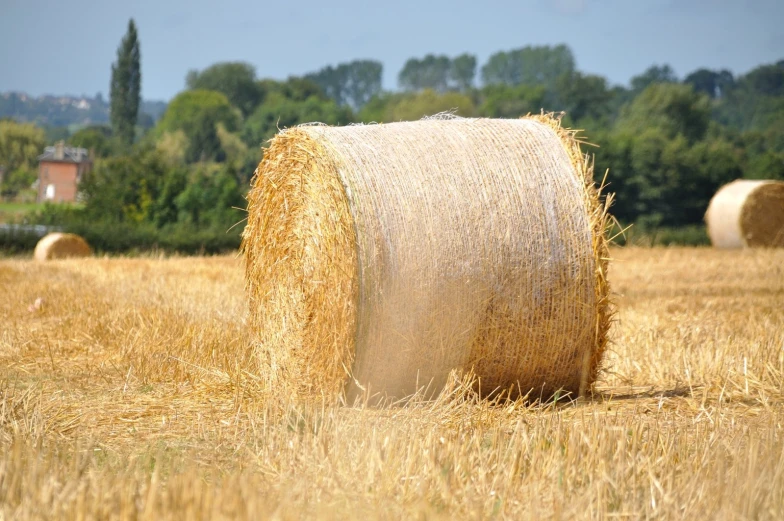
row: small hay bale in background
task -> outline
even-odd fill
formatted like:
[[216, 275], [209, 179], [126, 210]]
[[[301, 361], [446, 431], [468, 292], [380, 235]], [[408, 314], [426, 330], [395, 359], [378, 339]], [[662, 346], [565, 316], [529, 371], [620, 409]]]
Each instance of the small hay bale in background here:
[[448, 119], [348, 127], [304, 126], [280, 132], [273, 140], [257, 170], [248, 197], [248, 221], [243, 236], [251, 324], [257, 336], [257, 350], [271, 373], [271, 385], [279, 389], [293, 384], [293, 395], [335, 396], [346, 390], [349, 399], [365, 389], [386, 397], [404, 397], [427, 385], [432, 392], [443, 388], [451, 370], [474, 371], [483, 393], [500, 388], [546, 397], [560, 389], [579, 394], [594, 382], [604, 350], [611, 316], [607, 280], [606, 209], [593, 182], [591, 164], [571, 132], [549, 115], [514, 120]]
[[718, 248], [762, 247], [784, 247], [784, 182], [768, 181], [736, 180], [720, 188], [711, 200], [705, 216], [708, 234], [713, 245]]
[[75, 234], [58, 232], [48, 234], [41, 239], [37, 244], [34, 251], [34, 259], [40, 261], [77, 257], [89, 257], [92, 253], [91, 249], [83, 238]]

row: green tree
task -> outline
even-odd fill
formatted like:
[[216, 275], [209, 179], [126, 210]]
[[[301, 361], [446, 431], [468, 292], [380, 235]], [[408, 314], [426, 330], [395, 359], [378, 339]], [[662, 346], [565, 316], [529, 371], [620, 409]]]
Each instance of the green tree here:
[[671, 67], [665, 64], [666, 65], [654, 65], [650, 67], [643, 73], [632, 78], [631, 81], [631, 88], [633, 92], [637, 93], [641, 92], [651, 85], [661, 83], [677, 83], [678, 81], [677, 77]]
[[24, 191], [31, 188], [38, 176], [36, 171], [32, 169], [24, 167], [19, 168], [5, 172], [0, 187], [0, 193], [3, 197], [14, 198]]
[[784, 152], [767, 149], [762, 152], [757, 154], [751, 155], [748, 159], [743, 177], [750, 179], [779, 180], [784, 181]]
[[442, 112], [453, 111], [460, 116], [468, 117], [475, 115], [475, 107], [471, 98], [461, 93], [451, 92], [440, 94], [429, 88], [420, 92], [403, 97], [388, 107], [386, 121], [413, 121]]
[[189, 141], [183, 130], [177, 130], [173, 132], [165, 132], [159, 137], [155, 143], [155, 149], [168, 164], [174, 166], [186, 164], [186, 158], [190, 145]]
[[208, 165], [200, 165], [192, 171], [186, 187], [176, 196], [174, 201], [178, 211], [178, 222], [193, 227], [203, 228], [208, 227], [220, 230], [225, 232], [244, 218], [243, 212], [237, 208], [244, 208], [245, 202], [241, 187], [237, 181], [234, 170], [229, 166], [223, 166], [219, 168], [212, 168]]
[[4, 166], [7, 172], [20, 168], [33, 169], [37, 166], [37, 157], [43, 153], [45, 144], [45, 135], [42, 129], [31, 123], [18, 123], [12, 120], [0, 120], [0, 165]]
[[279, 129], [289, 128], [302, 123], [317, 122], [333, 125], [352, 123], [355, 119], [349, 107], [339, 106], [334, 100], [325, 100], [319, 96], [313, 95], [302, 101], [285, 97], [282, 93], [277, 92], [270, 95], [245, 122], [242, 134], [243, 140], [251, 147], [256, 148], [276, 134]]
[[451, 86], [462, 92], [467, 92], [473, 87], [476, 74], [477, 61], [476, 56], [466, 53], [452, 59], [449, 70], [449, 78]]
[[728, 90], [734, 86], [735, 80], [733, 75], [729, 70], [713, 71], [705, 68], [701, 68], [686, 76], [683, 83], [691, 85], [694, 90], [707, 95], [711, 98], [719, 98], [726, 94]]
[[769, 120], [761, 124], [761, 128], [744, 132], [739, 134], [736, 141], [738, 147], [744, 151], [744, 177], [751, 179], [767, 179], [784, 180], [784, 99], [776, 112], [778, 117], [771, 115]]
[[226, 162], [233, 166], [238, 168], [242, 167], [248, 152], [248, 148], [239, 135], [235, 133], [228, 131], [222, 123], [218, 123], [216, 127], [216, 133], [226, 158]]
[[636, 222], [641, 227], [678, 226], [701, 223], [711, 197], [720, 186], [743, 175], [741, 152], [730, 142], [720, 137], [710, 136], [691, 143], [682, 132], [674, 135], [668, 126], [659, 126], [655, 121], [649, 126], [632, 128], [621, 125], [611, 132], [598, 132], [590, 137], [602, 146], [594, 150], [596, 170], [601, 176], [609, 166], [609, 190], [617, 195], [612, 213], [624, 223]]
[[369, 60], [358, 60], [347, 63], [340, 64], [335, 67], [328, 66], [315, 73], [306, 75], [307, 78], [318, 84], [326, 95], [341, 105], [348, 105], [356, 109], [360, 108], [381, 91], [382, 72], [383, 68], [380, 62]]
[[111, 130], [108, 126], [97, 125], [83, 128], [77, 131], [68, 138], [68, 143], [73, 146], [88, 149], [94, 154], [96, 158], [101, 158], [109, 156], [113, 150], [111, 139]]
[[741, 88], [745, 88], [754, 93], [767, 96], [784, 96], [784, 66], [776, 63], [771, 65], [764, 65], [754, 69], [741, 78], [740, 84]]
[[98, 163], [93, 171], [83, 176], [79, 191], [84, 195], [86, 217], [92, 221], [123, 222], [135, 224], [155, 221], [155, 202], [158, 200], [163, 182], [171, 168], [159, 154], [153, 151], [141, 151], [131, 155], [113, 157]]
[[295, 101], [305, 101], [313, 97], [323, 101], [329, 100], [318, 84], [310, 79], [302, 77], [290, 77], [284, 82], [278, 84], [278, 92], [288, 99]]
[[482, 79], [486, 85], [497, 84], [517, 85], [521, 84], [542, 85], [552, 88], [559, 77], [565, 74], [571, 74], [575, 69], [575, 61], [571, 50], [564, 44], [553, 46], [530, 46], [510, 51], [494, 53], [482, 68]]
[[397, 103], [404, 98], [411, 95], [409, 93], [395, 92], [382, 92], [372, 98], [362, 107], [357, 116], [358, 120], [366, 123], [390, 121], [389, 116], [389, 107]]
[[257, 82], [255, 68], [250, 64], [239, 62], [225, 62], [212, 65], [200, 72], [194, 70], [187, 72], [186, 83], [189, 90], [209, 90], [223, 93], [232, 105], [236, 107], [246, 116], [253, 112], [262, 99], [263, 91], [261, 87]]
[[481, 101], [478, 111], [480, 115], [495, 118], [518, 118], [530, 113], [537, 113], [545, 107], [546, 89], [542, 86], [520, 85], [515, 86], [500, 84], [486, 86], [481, 90], [480, 97]]
[[663, 131], [670, 139], [678, 135], [682, 135], [692, 142], [702, 139], [707, 131], [710, 118], [711, 108], [707, 96], [694, 92], [690, 85], [658, 83], [654, 83], [637, 96], [632, 103], [623, 110], [619, 123], [622, 127], [640, 132], [645, 129], [654, 127]]
[[742, 175], [738, 156], [732, 145], [720, 140], [705, 140], [691, 145], [682, 134], [672, 138], [659, 129], [653, 127], [634, 138], [631, 151], [632, 182], [636, 185], [638, 196], [637, 202], [640, 213], [636, 218], [642, 218], [650, 225], [675, 226], [700, 223], [711, 198], [720, 186]]
[[0, 120], [0, 165], [5, 171], [0, 187], [0, 191], [4, 197], [14, 197], [21, 191], [30, 187], [37, 177], [37, 157], [43, 152], [45, 144], [45, 135], [42, 129], [33, 124], [22, 124], [9, 120]]
[[235, 132], [240, 129], [241, 117], [237, 110], [229, 102], [225, 95], [219, 92], [204, 90], [191, 90], [180, 93], [170, 102], [164, 115], [158, 124], [156, 131], [158, 136], [162, 136], [166, 132], [173, 133], [180, 130], [184, 133], [188, 143], [185, 159], [189, 162], [214, 160], [221, 161], [225, 159], [225, 152], [222, 148], [217, 128], [220, 123], [227, 132]]
[[45, 133], [45, 139], [47, 143], [54, 143], [58, 141], [64, 141], [68, 140], [70, 136], [70, 132], [67, 127], [63, 127], [47, 125], [43, 125], [43, 129]]
[[417, 91], [425, 89], [430, 89], [439, 92], [445, 92], [449, 85], [449, 77], [451, 66], [451, 60], [446, 56], [438, 56], [430, 54], [421, 59], [412, 58], [407, 61], [398, 76], [398, 82], [401, 88], [407, 91]]
[[608, 89], [607, 80], [601, 76], [584, 74], [579, 72], [563, 75], [557, 79], [555, 91], [557, 100], [554, 108], [565, 111], [569, 119], [573, 122], [581, 122], [585, 120], [591, 120], [597, 122], [602, 121], [606, 122], [611, 118], [612, 112], [611, 102], [613, 98], [613, 92]]
[[318, 100], [327, 101], [329, 98], [322, 89], [312, 78], [302, 77], [289, 77], [285, 82], [269, 79], [260, 80], [258, 84], [262, 91], [262, 99], [265, 103], [271, 96], [276, 95], [285, 99], [296, 101], [304, 101], [315, 96]]
[[177, 204], [177, 198], [187, 189], [189, 174], [187, 169], [182, 167], [182, 165], [176, 166], [169, 165], [168, 169], [164, 174], [160, 184], [160, 189], [157, 193], [157, 197], [152, 211], [150, 217], [154, 225], [159, 228], [176, 225], [178, 221], [180, 209]]
[[[731, 129], [739, 131], [755, 131], [766, 132], [770, 129], [781, 128], [784, 121], [784, 64], [780, 63], [763, 65], [754, 69], [745, 75], [737, 78], [732, 88], [728, 89], [726, 93], [715, 106], [714, 116], [715, 120]], [[782, 147], [778, 151], [784, 151]]]
[[385, 93], [372, 99], [359, 114], [359, 119], [364, 122], [380, 122], [413, 121], [442, 112], [455, 111], [457, 115], [466, 117], [476, 115], [477, 111], [473, 100], [463, 93], [455, 92], [438, 93], [430, 88], [416, 93]]
[[681, 199], [680, 209], [681, 215], [675, 224], [701, 222], [710, 200], [718, 189], [723, 185], [744, 176], [741, 159], [742, 153], [732, 143], [720, 138], [708, 138], [694, 144], [689, 151], [689, 159], [693, 169], [693, 173], [685, 172], [678, 187], [672, 197]]
[[112, 66], [110, 93], [110, 118], [113, 131], [121, 142], [127, 145], [133, 143], [141, 98], [140, 49], [136, 26], [132, 18], [128, 25], [127, 33], [123, 38], [117, 52], [117, 60]]

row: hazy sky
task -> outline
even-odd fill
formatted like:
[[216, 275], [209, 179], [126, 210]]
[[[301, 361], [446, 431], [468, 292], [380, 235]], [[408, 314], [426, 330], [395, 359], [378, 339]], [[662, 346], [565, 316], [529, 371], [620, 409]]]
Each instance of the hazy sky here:
[[680, 77], [699, 67], [726, 68], [741, 74], [758, 65], [784, 59], [784, 0], [510, 0], [398, 0], [384, 1], [298, 0], [294, 1], [218, 0], [0, 0], [0, 92], [12, 90], [34, 94], [107, 94], [111, 64], [130, 17], [138, 22], [142, 56], [142, 94], [145, 99], [168, 99], [183, 88], [186, 71], [219, 61], [240, 60], [255, 64], [259, 76], [280, 79], [313, 71], [323, 66], [360, 58], [378, 59], [384, 64], [384, 87], [395, 88], [396, 76], [407, 58], [433, 53], [452, 55], [468, 52], [478, 55], [480, 67], [493, 52], [531, 45], [566, 43], [573, 49], [579, 70], [608, 76], [612, 83], [626, 84], [629, 78], [655, 63], [669, 63]]

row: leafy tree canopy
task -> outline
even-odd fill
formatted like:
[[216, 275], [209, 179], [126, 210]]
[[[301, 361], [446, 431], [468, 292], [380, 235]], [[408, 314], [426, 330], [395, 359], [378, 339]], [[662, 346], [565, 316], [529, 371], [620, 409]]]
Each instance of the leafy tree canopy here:
[[0, 166], [4, 170], [0, 192], [5, 197], [14, 197], [22, 191], [29, 188], [37, 177], [37, 157], [44, 152], [45, 140], [44, 131], [33, 124], [26, 123], [22, 124], [9, 120], [0, 120]]
[[172, 100], [157, 127], [157, 135], [162, 135], [166, 132], [183, 131], [188, 141], [188, 148], [185, 155], [187, 162], [212, 160], [221, 161], [225, 159], [225, 153], [222, 148], [217, 128], [220, 123], [227, 132], [237, 132], [241, 125], [241, 115], [230, 103], [224, 94], [215, 91], [203, 90], [191, 90], [180, 93]]
[[697, 93], [688, 85], [654, 83], [645, 89], [622, 113], [619, 123], [622, 127], [640, 132], [647, 128], [655, 128], [660, 129], [669, 137], [681, 135], [692, 142], [703, 138], [708, 128], [710, 116], [710, 105], [707, 96]]
[[665, 64], [666, 65], [655, 65], [650, 67], [643, 73], [632, 78], [630, 83], [632, 90], [636, 93], [641, 92], [651, 85], [659, 83], [677, 83], [678, 79], [673, 70], [669, 65]]
[[557, 78], [565, 74], [570, 74], [575, 71], [575, 61], [571, 50], [564, 44], [553, 46], [529, 46], [514, 50], [500, 52], [493, 54], [482, 68], [482, 78], [485, 84], [499, 84], [516, 85], [520, 84], [554, 86]]
[[68, 143], [73, 146], [87, 149], [93, 153], [97, 159], [109, 156], [113, 150], [111, 129], [106, 126], [90, 126], [77, 131], [68, 138]]
[[420, 92], [393, 98], [384, 111], [383, 118], [379, 118], [379, 122], [408, 121], [414, 121], [446, 111], [454, 111], [457, 115], [467, 117], [475, 115], [476, 110], [472, 98], [457, 92], [449, 92], [440, 94], [433, 90], [427, 89]]
[[480, 97], [481, 101], [479, 112], [484, 116], [498, 118], [518, 118], [530, 113], [536, 113], [545, 108], [545, 102], [547, 94], [545, 87], [541, 86], [523, 85], [514, 86], [501, 84], [487, 86], [482, 89]]
[[719, 98], [726, 94], [735, 85], [735, 80], [733, 74], [727, 70], [715, 71], [704, 68], [701, 68], [691, 73], [684, 78], [684, 83], [691, 85], [694, 90], [707, 95], [712, 98]]
[[193, 70], [189, 71], [186, 77], [186, 83], [189, 90], [209, 90], [223, 93], [232, 105], [236, 106], [245, 117], [252, 112], [261, 101], [264, 93], [262, 88], [256, 80], [255, 68], [250, 64], [239, 62], [224, 62], [214, 64], [200, 72]]
[[354, 121], [353, 115], [349, 108], [340, 106], [334, 100], [325, 100], [314, 94], [304, 101], [288, 98], [276, 92], [267, 98], [246, 121], [242, 133], [242, 137], [249, 147], [257, 148], [277, 133], [279, 129], [289, 128], [302, 123], [319, 122], [332, 125], [347, 124]]
[[341, 105], [348, 105], [355, 109], [364, 105], [375, 95], [381, 91], [382, 74], [383, 68], [381, 63], [373, 60], [358, 60], [347, 63], [340, 64], [335, 67], [329, 65], [315, 73], [306, 75], [306, 79], [311, 80], [319, 86], [326, 95]]
[[421, 59], [412, 58], [407, 61], [398, 76], [398, 83], [403, 90], [410, 91], [416, 91], [426, 89], [430, 89], [439, 92], [445, 92], [449, 84], [449, 73], [451, 65], [450, 59], [446, 56], [438, 56], [430, 54]]
[[269, 79], [261, 80], [259, 84], [264, 94], [263, 99], [265, 102], [268, 97], [274, 94], [278, 94], [279, 96], [292, 101], [305, 101], [313, 96], [325, 102], [329, 99], [320, 86], [312, 78], [295, 77], [291, 77], [283, 82]]
[[19, 168], [34, 169], [37, 165], [37, 157], [43, 153], [46, 141], [44, 131], [39, 127], [30, 123], [19, 123], [8, 119], [0, 121], [0, 166], [4, 167], [6, 171], [10, 172]]
[[574, 72], [569, 74], [565, 74], [557, 78], [554, 91], [556, 97], [555, 108], [566, 112], [568, 119], [573, 122], [582, 122], [586, 120], [597, 122], [604, 120], [605, 125], [612, 114], [611, 103], [615, 94], [608, 87], [606, 79], [600, 76]]
[[744, 76], [739, 83], [741, 87], [747, 89], [755, 94], [767, 96], [784, 96], [784, 66], [777, 64], [759, 66]]
[[438, 56], [430, 54], [421, 59], [411, 58], [406, 62], [398, 77], [398, 82], [401, 88], [406, 91], [417, 91], [428, 89], [441, 93], [451, 90], [468, 91], [473, 85], [476, 72], [476, 57], [469, 54], [463, 54], [452, 59], [443, 55]]
[[132, 18], [128, 25], [127, 33], [123, 38], [117, 51], [117, 60], [112, 66], [110, 92], [110, 119], [114, 134], [122, 143], [129, 145], [134, 141], [135, 131], [141, 99], [141, 80], [140, 47], [136, 26]]

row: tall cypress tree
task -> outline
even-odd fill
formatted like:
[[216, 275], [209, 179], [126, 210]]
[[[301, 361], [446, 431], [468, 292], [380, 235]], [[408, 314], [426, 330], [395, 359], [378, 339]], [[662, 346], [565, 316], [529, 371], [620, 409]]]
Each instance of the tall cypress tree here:
[[140, 67], [140, 50], [137, 32], [134, 20], [130, 19], [128, 29], [117, 50], [117, 61], [112, 64], [112, 71], [110, 91], [110, 116], [113, 132], [124, 144], [131, 144], [134, 139], [140, 101], [141, 74]]

